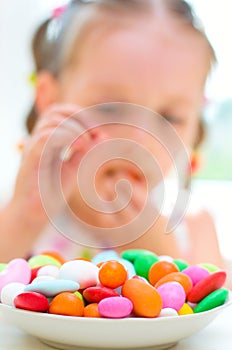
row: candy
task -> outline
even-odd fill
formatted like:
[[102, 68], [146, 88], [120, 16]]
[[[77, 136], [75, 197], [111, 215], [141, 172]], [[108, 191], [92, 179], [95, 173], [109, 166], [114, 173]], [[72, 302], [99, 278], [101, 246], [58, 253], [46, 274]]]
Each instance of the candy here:
[[158, 260], [161, 261], [173, 262], [173, 258], [169, 256], [165, 255], [162, 255], [158, 257]]
[[135, 267], [136, 274], [147, 279], [148, 279], [149, 271], [152, 265], [158, 261], [158, 257], [154, 254], [150, 254], [145, 255], [142, 255], [136, 258], [134, 262], [134, 269]]
[[84, 304], [82, 300], [76, 295], [73, 293], [67, 292], [63, 292], [56, 296], [51, 302], [49, 306], [49, 313], [54, 314], [56, 314], [68, 316], [83, 316], [84, 314]]
[[38, 276], [50, 276], [56, 278], [60, 277], [59, 276], [59, 268], [57, 266], [53, 265], [47, 265], [42, 267], [38, 270], [37, 275]]
[[174, 263], [166, 261], [159, 261], [152, 265], [149, 271], [148, 278], [149, 282], [154, 286], [160, 279], [169, 274], [174, 272], [178, 272], [179, 271], [177, 267]]
[[77, 291], [76, 291], [73, 293], [77, 296], [84, 302], [84, 299], [81, 293]]
[[5, 267], [6, 269], [7, 264], [3, 263], [0, 263], [0, 274], [3, 270], [4, 272]]
[[146, 256], [150, 255], [152, 256], [156, 255], [152, 252], [148, 250], [140, 249], [128, 249], [130, 250], [126, 250], [121, 254], [122, 258], [127, 260], [133, 263], [137, 258]]
[[160, 295], [162, 299], [163, 308], [171, 308], [177, 311], [181, 309], [185, 302], [186, 296], [184, 288], [179, 283], [175, 282], [167, 282], [158, 287], [157, 290]]
[[101, 317], [110, 318], [141, 317], [151, 318], [158, 317], [181, 317], [185, 315], [207, 311], [224, 304], [228, 300], [229, 291], [222, 288], [226, 278], [225, 272], [210, 264], [201, 264], [190, 266], [184, 261], [179, 259], [174, 260], [168, 256], [162, 256], [158, 257], [152, 252], [140, 249], [132, 249], [124, 251], [120, 256], [115, 252], [106, 250], [96, 255], [92, 260], [78, 257], [70, 261], [65, 261], [63, 257], [57, 253], [48, 251], [30, 258], [28, 262], [23, 259], [14, 259], [8, 264], [2, 264], [2, 270], [0, 274], [0, 295], [2, 303], [29, 311], [46, 312], [60, 315], [78, 317]]
[[160, 313], [158, 317], [160, 318], [167, 317], [173, 317], [178, 316], [178, 315], [177, 311], [171, 308], [163, 308]]
[[183, 315], [193, 314], [193, 309], [186, 303], [184, 303], [184, 304], [180, 310], [179, 309], [178, 313], [180, 316]]
[[226, 273], [223, 271], [218, 271], [206, 277], [194, 286], [188, 295], [188, 301], [194, 303], [198, 303], [203, 299], [209, 294], [222, 287], [225, 282], [226, 278]]
[[25, 284], [28, 284], [31, 278], [31, 270], [27, 261], [23, 259], [15, 259], [10, 262], [0, 274], [0, 293], [2, 289], [5, 285], [6, 285], [13, 282], [17, 282]]
[[129, 261], [125, 259], [119, 258], [117, 261], [121, 263], [125, 268], [127, 270], [128, 278], [131, 278], [136, 275], [135, 269], [133, 264]]
[[136, 315], [142, 317], [157, 317], [162, 309], [162, 301], [161, 297], [156, 289], [150, 285], [138, 279], [131, 279], [126, 281], [122, 288], [122, 295], [130, 300], [133, 304], [133, 310]]
[[186, 275], [180, 272], [174, 272], [165, 276], [158, 281], [155, 286], [157, 288], [163, 284], [169, 282], [177, 282], [181, 284], [185, 291], [187, 297], [192, 288], [192, 282], [190, 278]]
[[34, 282], [26, 286], [24, 290], [27, 291], [31, 291], [40, 293], [46, 296], [47, 297], [52, 297], [60, 293], [65, 292], [73, 292], [79, 289], [79, 285], [76, 281], [63, 280], [59, 279], [61, 280], [47, 280], [38, 282]]
[[223, 305], [226, 301], [227, 300], [229, 295], [229, 291], [226, 289], [220, 289], [213, 292], [204, 298], [194, 309], [194, 313], [197, 313], [207, 311], [219, 306]]
[[92, 262], [97, 265], [98, 263], [105, 262], [111, 260], [118, 260], [119, 256], [115, 251], [111, 250], [107, 250], [102, 252], [101, 252], [96, 255], [93, 257]]
[[84, 317], [89, 317], [100, 318], [101, 316], [101, 315], [98, 310], [98, 303], [94, 303], [87, 305], [84, 309]]
[[115, 291], [112, 289], [105, 287], [101, 286], [97, 286], [95, 287], [90, 287], [86, 288], [83, 292], [83, 296], [87, 302], [96, 303], [100, 302], [103, 299], [110, 297], [115, 297], [120, 295]]
[[201, 264], [197, 264], [200, 266], [206, 269], [211, 273], [213, 273], [220, 270], [216, 265], [208, 263], [203, 263]]
[[109, 318], [122, 318], [126, 317], [130, 315], [133, 309], [133, 305], [131, 301], [127, 298], [119, 296], [120, 297], [112, 297], [104, 299], [98, 304], [98, 310], [101, 316]]
[[75, 281], [79, 283], [81, 289], [84, 289], [91, 286], [95, 286], [97, 285], [99, 281], [98, 276], [99, 268], [91, 262], [86, 261], [82, 260], [75, 260], [67, 262], [61, 266], [59, 274], [59, 278], [62, 279], [66, 279]]
[[43, 255], [48, 256], [53, 258], [59, 262], [60, 262], [61, 265], [65, 263], [66, 261], [62, 255], [60, 253], [52, 251], [44, 251], [40, 254]]
[[178, 268], [180, 272], [190, 266], [189, 265], [186, 261], [185, 261], [181, 259], [174, 259], [173, 262]]
[[187, 275], [191, 278], [193, 285], [194, 286], [199, 282], [206, 277], [210, 275], [209, 271], [204, 268], [200, 266], [194, 265], [196, 266], [191, 266], [183, 270], [182, 273], [186, 274]]
[[8, 284], [2, 288], [1, 295], [1, 301], [2, 303], [10, 306], [14, 306], [14, 301], [15, 297], [23, 292], [26, 285], [18, 282], [14, 282], [9, 284]]
[[100, 267], [99, 272], [99, 280], [102, 285], [106, 287], [113, 288], [117, 288], [122, 285], [126, 280], [128, 276], [127, 274], [127, 270], [125, 268], [120, 262], [116, 261], [107, 261]]
[[38, 255], [31, 257], [28, 261], [29, 265], [31, 269], [42, 266], [47, 265], [54, 265], [58, 267], [62, 266], [61, 265], [61, 263], [56, 259], [50, 256], [42, 255]]
[[39, 293], [33, 292], [24, 292], [18, 295], [17, 295], [15, 299], [14, 300], [14, 304], [16, 308], [24, 309], [24, 310], [40, 312], [45, 312], [48, 310], [49, 304], [47, 298], [43, 295]]
[[55, 280], [55, 278], [51, 276], [39, 276], [35, 278], [34, 278], [32, 282], [33, 283], [41, 282], [42, 281], [46, 281]]

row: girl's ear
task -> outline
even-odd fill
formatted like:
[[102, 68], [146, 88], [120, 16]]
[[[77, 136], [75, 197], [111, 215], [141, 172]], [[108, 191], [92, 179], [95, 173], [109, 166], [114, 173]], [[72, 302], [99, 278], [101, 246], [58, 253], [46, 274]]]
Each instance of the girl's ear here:
[[48, 72], [43, 71], [39, 73], [36, 79], [35, 105], [37, 112], [39, 115], [45, 111], [49, 106], [57, 102], [58, 92], [58, 82], [56, 78], [51, 74]]

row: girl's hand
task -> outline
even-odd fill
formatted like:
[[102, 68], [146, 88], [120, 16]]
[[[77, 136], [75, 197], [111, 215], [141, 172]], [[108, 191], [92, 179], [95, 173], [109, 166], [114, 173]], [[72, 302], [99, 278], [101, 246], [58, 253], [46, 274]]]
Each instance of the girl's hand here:
[[[25, 146], [22, 161], [17, 178], [13, 200], [22, 210], [26, 211], [27, 215], [39, 222], [43, 221], [47, 221], [46, 213], [50, 215], [57, 215], [66, 201], [68, 201], [76, 185], [77, 168], [84, 153], [97, 142], [99, 135], [86, 132], [78, 138], [79, 135], [85, 131], [85, 127], [75, 117], [75, 113], [81, 110], [77, 106], [71, 105], [55, 105], [47, 110], [40, 118], [31, 136]], [[73, 114], [73, 118], [68, 118]]]

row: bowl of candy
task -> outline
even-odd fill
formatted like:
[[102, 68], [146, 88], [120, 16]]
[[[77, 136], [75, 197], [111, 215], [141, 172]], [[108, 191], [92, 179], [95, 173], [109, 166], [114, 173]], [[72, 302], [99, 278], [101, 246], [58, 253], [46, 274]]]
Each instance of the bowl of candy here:
[[181, 340], [203, 329], [227, 306], [231, 303], [231, 296], [229, 290], [224, 287], [226, 276], [225, 272], [210, 264], [189, 265], [187, 262], [169, 257], [159, 257], [147, 250], [138, 249], [124, 250], [120, 255], [114, 251], [106, 250], [98, 254], [91, 260], [81, 258], [65, 261], [59, 254], [52, 252], [43, 253], [32, 257], [28, 260], [20, 259], [14, 259], [6, 265], [1, 264], [0, 281], [1, 302], [0, 311], [7, 322], [36, 337], [44, 343], [59, 349], [95, 348], [108, 349], [122, 349], [139, 348], [166, 349], [171, 347]]

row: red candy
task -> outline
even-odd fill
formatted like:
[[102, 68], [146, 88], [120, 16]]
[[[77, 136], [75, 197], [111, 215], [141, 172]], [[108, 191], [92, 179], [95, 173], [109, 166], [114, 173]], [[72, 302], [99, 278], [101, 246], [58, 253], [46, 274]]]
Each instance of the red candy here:
[[115, 297], [120, 295], [115, 291], [112, 289], [102, 286], [97, 286], [95, 287], [90, 287], [86, 288], [83, 292], [83, 296], [87, 302], [96, 303], [97, 303], [106, 298], [111, 297]]
[[20, 294], [14, 299], [14, 304], [16, 308], [18, 308], [31, 311], [41, 312], [45, 312], [49, 309], [49, 304], [47, 298], [43, 295], [39, 293], [35, 292], [24, 292]]
[[192, 289], [188, 295], [188, 301], [192, 303], [197, 303], [201, 301], [203, 299], [209, 294], [222, 287], [225, 282], [226, 278], [226, 272], [222, 271], [218, 271], [208, 276], [195, 285]]

